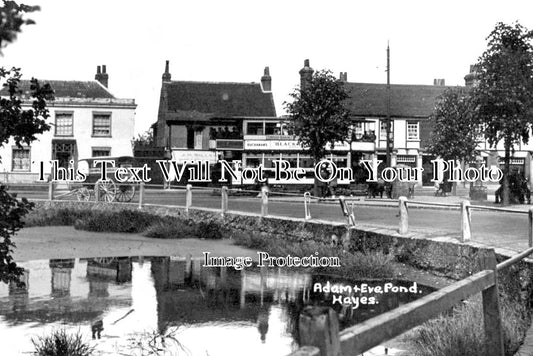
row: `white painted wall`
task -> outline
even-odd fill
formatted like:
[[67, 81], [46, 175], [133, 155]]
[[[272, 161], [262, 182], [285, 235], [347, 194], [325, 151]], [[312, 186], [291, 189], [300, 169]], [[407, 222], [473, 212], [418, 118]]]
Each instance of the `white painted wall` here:
[[[55, 123], [55, 113], [68, 111], [73, 112], [73, 136], [55, 136], [55, 126], [51, 127], [50, 131], [38, 135], [38, 139], [32, 143], [30, 156], [32, 163], [30, 172], [12, 172], [12, 148], [16, 146], [13, 140], [0, 149], [0, 181], [5, 181], [6, 173], [9, 173], [9, 182], [31, 182], [35, 180], [39, 171], [39, 166], [41, 161], [45, 162], [45, 171], [49, 172], [49, 162], [52, 158], [52, 139], [72, 139], [77, 141], [78, 159], [91, 157], [93, 147], [111, 147], [111, 156], [133, 156], [131, 141], [134, 137], [135, 105], [129, 105], [78, 105], [74, 106], [63, 104], [50, 107], [50, 117], [48, 121], [51, 125]], [[106, 112], [111, 113], [111, 137], [92, 137], [93, 116], [94, 112]]]

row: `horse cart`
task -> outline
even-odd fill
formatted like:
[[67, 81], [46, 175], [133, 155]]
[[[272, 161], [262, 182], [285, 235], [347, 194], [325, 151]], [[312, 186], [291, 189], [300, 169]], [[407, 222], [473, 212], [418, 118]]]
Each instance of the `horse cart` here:
[[[108, 202], [130, 202], [135, 195], [137, 183], [120, 183], [115, 180], [115, 173], [118, 168], [131, 168], [135, 166], [135, 158], [130, 156], [123, 156], [119, 157], [95, 157], [78, 160], [78, 170], [87, 176], [83, 182], [72, 182], [68, 184], [68, 192], [60, 196], [76, 196], [79, 201], [88, 201], [93, 200]], [[107, 180], [101, 179], [102, 163], [94, 168], [94, 160], [99, 160], [114, 161], [114, 168], [109, 163], [106, 168], [107, 174], [106, 173]], [[122, 173], [122, 179], [127, 181], [126, 177]]]

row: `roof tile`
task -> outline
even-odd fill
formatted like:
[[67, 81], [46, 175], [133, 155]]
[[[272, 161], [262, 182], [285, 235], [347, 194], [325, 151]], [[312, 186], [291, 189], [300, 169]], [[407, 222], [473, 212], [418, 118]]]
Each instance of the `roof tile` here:
[[238, 83], [173, 81], [173, 82], [163, 84], [167, 94], [167, 112], [190, 112], [207, 113], [217, 117], [254, 116], [276, 116], [272, 93], [263, 93], [260, 83]]

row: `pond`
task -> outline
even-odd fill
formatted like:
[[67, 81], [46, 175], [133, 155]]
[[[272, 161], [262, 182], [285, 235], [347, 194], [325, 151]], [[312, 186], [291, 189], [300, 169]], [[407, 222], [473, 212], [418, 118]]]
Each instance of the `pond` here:
[[[25, 286], [0, 284], [0, 333], [2, 337], [2, 355], [31, 354], [33, 347], [31, 340], [60, 328], [73, 332], [79, 331], [103, 355], [148, 355], [156, 346], [162, 348], [160, 335], [166, 335], [164, 345], [169, 351], [164, 355], [232, 355], [285, 355], [298, 348], [298, 316], [306, 305], [332, 306], [338, 313], [342, 329], [427, 294], [432, 289], [410, 282], [394, 281], [358, 282], [286, 268], [247, 268], [239, 271], [232, 268], [216, 267], [202, 267], [203, 260], [180, 257], [126, 257], [79, 259], [43, 260], [20, 263], [25, 270]], [[104, 324], [100, 339], [92, 339], [91, 326], [101, 320]]]

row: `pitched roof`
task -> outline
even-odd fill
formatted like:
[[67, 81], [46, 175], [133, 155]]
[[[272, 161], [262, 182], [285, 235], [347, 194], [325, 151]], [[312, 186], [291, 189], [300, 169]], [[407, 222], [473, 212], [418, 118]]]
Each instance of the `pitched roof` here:
[[[62, 98], [66, 97], [71, 98], [87, 98], [110, 99], [114, 99], [115, 97], [97, 81], [73, 81], [51, 80], [39, 80], [40, 83], [48, 83], [54, 91], [56, 98]], [[29, 93], [31, 82], [28, 80], [21, 80], [19, 87], [22, 91], [25, 94]], [[3, 87], [0, 91], [0, 95], [7, 95], [7, 88]]]
[[[393, 117], [429, 117], [433, 112], [435, 106], [436, 100], [449, 86], [417, 85], [401, 85], [393, 84], [390, 90], [390, 115]], [[386, 84], [350, 83], [344, 83], [349, 92], [348, 106], [356, 116], [387, 116], [387, 93]]]
[[275, 108], [271, 92], [263, 92], [260, 83], [204, 82], [178, 81], [174, 81], [167, 83], [163, 83], [163, 89], [166, 93], [166, 112], [182, 113], [187, 112], [202, 114], [208, 114], [212, 117], [241, 117], [276, 116]]

